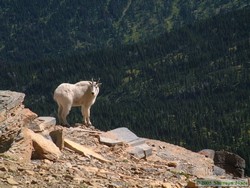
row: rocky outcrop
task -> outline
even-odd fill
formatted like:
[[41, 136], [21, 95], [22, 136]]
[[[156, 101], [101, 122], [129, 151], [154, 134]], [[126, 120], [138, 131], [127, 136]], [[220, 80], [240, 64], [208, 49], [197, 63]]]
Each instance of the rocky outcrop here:
[[[39, 117], [28, 109], [23, 106], [22, 102], [24, 98], [24, 94], [7, 91], [1, 91], [0, 120], [0, 144], [1, 148], [0, 157], [0, 187], [60, 187], [64, 188], [73, 187], [94, 187], [98, 188], [107, 187], [166, 187], [185, 188], [197, 187], [195, 181], [198, 178], [212, 178], [216, 180], [220, 180], [220, 175], [224, 175], [225, 171], [219, 167], [216, 168], [217, 174], [213, 172], [215, 169], [213, 158], [217, 155], [213, 151], [208, 150], [200, 154], [175, 145], [160, 141], [137, 137], [134, 133], [124, 127], [105, 132], [79, 124], [68, 128], [57, 125], [54, 117]], [[242, 161], [237, 158], [233, 164], [239, 167], [244, 167]], [[228, 161], [226, 157], [218, 157], [219, 161]]]
[[[61, 154], [60, 149], [51, 141], [52, 137], [58, 145], [62, 145], [63, 140], [59, 138], [63, 133], [58, 130], [51, 130], [45, 135], [40, 134], [36, 133], [26, 127], [34, 128], [36, 131], [39, 127], [40, 132], [44, 131], [46, 127], [51, 127], [51, 125], [55, 125], [55, 118], [43, 117], [37, 117], [37, 115], [28, 109], [24, 107], [23, 103], [25, 94], [16, 92], [8, 91], [0, 91], [0, 153], [5, 153], [5, 155], [20, 162], [29, 162], [33, 158], [55, 160], [59, 158]], [[50, 140], [46, 138], [50, 137]]]
[[239, 177], [243, 178], [244, 176], [244, 172], [246, 165], [245, 160], [238, 155], [237, 154], [226, 151], [216, 151], [215, 154], [214, 161], [215, 165], [216, 165], [224, 169], [225, 169], [226, 172], [233, 175], [235, 177]]
[[246, 167], [245, 160], [238, 155], [234, 153], [226, 151], [215, 151], [211, 149], [204, 149], [198, 152], [198, 153], [204, 156], [213, 160], [215, 165], [214, 168], [214, 174], [217, 175], [227, 175], [225, 174], [231, 175], [235, 177], [244, 177], [245, 167]]
[[27, 109], [25, 109], [23, 104], [22, 103], [24, 99], [25, 95], [26, 94], [16, 92], [8, 91], [1, 91], [0, 89], [0, 152], [4, 152], [8, 150], [11, 146], [11, 144], [16, 140], [14, 139], [18, 139], [18, 135], [21, 131], [22, 127], [30, 121], [32, 121], [37, 115]]

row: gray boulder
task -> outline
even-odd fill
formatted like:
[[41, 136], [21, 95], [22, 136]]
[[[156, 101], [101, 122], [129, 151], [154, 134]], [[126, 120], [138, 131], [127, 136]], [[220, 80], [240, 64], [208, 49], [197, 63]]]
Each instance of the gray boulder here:
[[215, 165], [216, 165], [224, 169], [225, 169], [226, 173], [229, 173], [236, 177], [244, 177], [244, 170], [246, 166], [245, 160], [238, 155], [237, 154], [225, 151], [217, 151], [215, 152], [214, 161]]

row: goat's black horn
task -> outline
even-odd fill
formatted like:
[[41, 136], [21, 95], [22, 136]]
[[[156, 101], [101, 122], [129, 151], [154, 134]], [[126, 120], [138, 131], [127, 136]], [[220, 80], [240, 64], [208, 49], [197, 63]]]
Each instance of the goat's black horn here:
[[97, 83], [99, 83], [100, 79], [101, 78], [98, 78]]

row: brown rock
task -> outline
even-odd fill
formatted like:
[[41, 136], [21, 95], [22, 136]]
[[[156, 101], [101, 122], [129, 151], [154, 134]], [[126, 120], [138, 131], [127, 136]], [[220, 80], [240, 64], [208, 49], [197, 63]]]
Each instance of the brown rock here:
[[169, 161], [167, 165], [170, 167], [172, 167], [176, 168], [178, 164], [178, 162], [174, 161]]
[[33, 146], [35, 151], [34, 152], [32, 158], [44, 159], [48, 159], [53, 161], [58, 159], [61, 155], [62, 154], [58, 147], [51, 141], [45, 138], [41, 135], [33, 132], [33, 131], [28, 129], [29, 131], [29, 133], [33, 142]]
[[63, 149], [64, 145], [64, 133], [62, 128], [57, 128], [53, 130], [49, 133], [49, 134], [51, 138], [56, 145], [60, 150]]
[[27, 128], [23, 128], [19, 134], [15, 139], [15, 141], [12, 145], [10, 149], [5, 153], [5, 155], [11, 157], [11, 158], [16, 160], [20, 162], [29, 162], [31, 158], [33, 148], [32, 141], [31, 137]]
[[6, 151], [9, 149], [11, 145], [18, 133], [21, 129], [23, 125], [23, 118], [21, 114], [21, 110], [22, 111], [24, 107], [22, 104], [25, 95], [22, 93], [13, 92], [9, 91], [2, 91], [0, 89], [0, 140], [0, 151], [1, 153]]
[[189, 188], [198, 188], [195, 183], [194, 181], [189, 181], [186, 187]]
[[53, 117], [48, 117], [44, 116], [42, 117], [38, 117], [32, 121], [32, 122], [28, 124], [28, 128], [34, 131], [35, 132], [41, 132], [47, 129], [49, 129], [55, 126], [56, 122], [56, 119]]
[[29, 175], [34, 176], [35, 174], [36, 173], [32, 170], [25, 170], [25, 172]]
[[163, 183], [162, 186], [164, 188], [172, 188], [172, 185], [169, 183]]
[[64, 141], [65, 147], [66, 147], [73, 150], [73, 151], [77, 151], [75, 152], [82, 154], [86, 156], [91, 156], [104, 162], [110, 162], [110, 161], [106, 159], [99, 154], [95, 152], [90, 149], [83, 146], [70, 140], [65, 138]]
[[31, 109], [25, 108], [24, 108], [21, 113], [21, 114], [23, 117], [23, 123], [26, 125], [33, 121], [36, 117], [37, 118], [38, 115], [30, 110]]
[[41, 132], [44, 131], [44, 127], [40, 126], [41, 125], [41, 121], [39, 121], [36, 117], [36, 119], [28, 124], [27, 127], [33, 131], [37, 133], [37, 132]]
[[0, 171], [5, 172], [9, 171], [8, 170], [7, 167], [3, 164], [0, 164]]
[[0, 141], [0, 151], [1, 153], [5, 152], [10, 149], [11, 146], [14, 141], [16, 141], [16, 138], [24, 125], [28, 122], [32, 121], [37, 115], [24, 107], [22, 104], [23, 100], [24, 100], [25, 94], [16, 92], [8, 91], [2, 91], [0, 89]]
[[9, 178], [7, 178], [7, 182], [11, 185], [16, 185], [20, 184], [11, 177]]

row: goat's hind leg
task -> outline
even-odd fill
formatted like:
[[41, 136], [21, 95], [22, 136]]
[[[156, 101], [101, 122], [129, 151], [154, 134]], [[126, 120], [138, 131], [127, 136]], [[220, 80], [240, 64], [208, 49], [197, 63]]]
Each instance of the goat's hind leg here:
[[71, 107], [71, 105], [66, 105], [68, 106], [64, 106], [62, 109], [62, 111], [61, 116], [63, 125], [65, 125], [69, 127], [70, 126], [68, 122], [67, 121], [67, 117], [70, 111]]
[[58, 118], [59, 124], [62, 124], [63, 120], [62, 119], [62, 109], [63, 109], [61, 105], [59, 103], [58, 105]]

